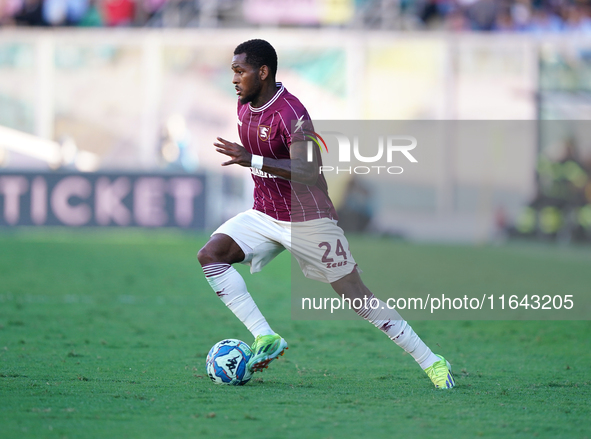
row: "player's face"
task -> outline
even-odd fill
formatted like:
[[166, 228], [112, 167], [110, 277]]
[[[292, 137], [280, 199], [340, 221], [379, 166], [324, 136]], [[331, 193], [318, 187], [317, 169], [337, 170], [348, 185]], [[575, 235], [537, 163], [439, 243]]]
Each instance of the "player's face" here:
[[243, 54], [234, 55], [232, 62], [232, 69], [234, 73], [232, 82], [235, 85], [236, 93], [239, 97], [241, 104], [245, 104], [254, 100], [259, 94], [261, 92], [263, 83], [260, 77], [260, 69], [252, 66], [246, 63], [246, 54], [242, 53]]

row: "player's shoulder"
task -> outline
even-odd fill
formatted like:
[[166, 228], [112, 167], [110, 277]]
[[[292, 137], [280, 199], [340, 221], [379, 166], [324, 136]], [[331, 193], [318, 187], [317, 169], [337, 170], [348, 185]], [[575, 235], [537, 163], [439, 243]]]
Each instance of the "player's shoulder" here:
[[310, 117], [305, 107], [300, 100], [286, 89], [280, 94], [275, 110], [277, 115], [278, 113], [286, 131], [290, 131], [291, 122], [298, 120], [310, 120]]
[[302, 114], [308, 114], [307, 110], [303, 103], [293, 94], [284, 88], [283, 93], [279, 97], [278, 102], [282, 111], [289, 113], [293, 113], [290, 115], [297, 115], [298, 117]]

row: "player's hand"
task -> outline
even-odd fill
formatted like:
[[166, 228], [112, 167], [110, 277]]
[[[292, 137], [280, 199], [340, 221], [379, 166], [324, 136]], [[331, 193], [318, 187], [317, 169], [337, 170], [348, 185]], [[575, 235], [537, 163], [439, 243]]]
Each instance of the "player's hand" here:
[[247, 167], [250, 167], [251, 165], [252, 154], [247, 151], [244, 147], [234, 142], [228, 141], [220, 137], [217, 138], [218, 142], [213, 142], [217, 152], [224, 154], [232, 158], [232, 159], [221, 164], [225, 166], [236, 164]]

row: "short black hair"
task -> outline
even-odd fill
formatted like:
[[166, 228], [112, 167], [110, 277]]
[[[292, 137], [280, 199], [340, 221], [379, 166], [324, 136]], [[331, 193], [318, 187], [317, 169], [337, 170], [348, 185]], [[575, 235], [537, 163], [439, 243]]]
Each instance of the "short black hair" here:
[[261, 66], [265, 65], [269, 68], [271, 77], [275, 77], [276, 74], [278, 61], [276, 52], [272, 45], [266, 41], [261, 39], [252, 39], [238, 45], [234, 51], [234, 55], [238, 55], [243, 53], [246, 54], [246, 63], [256, 68], [260, 68]]

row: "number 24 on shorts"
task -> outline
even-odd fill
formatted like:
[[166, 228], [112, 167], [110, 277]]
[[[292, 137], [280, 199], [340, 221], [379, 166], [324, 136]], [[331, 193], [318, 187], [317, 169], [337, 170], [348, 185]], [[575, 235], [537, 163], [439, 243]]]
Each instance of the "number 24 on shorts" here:
[[344, 248], [340, 240], [341, 239], [337, 239], [336, 244], [335, 254], [342, 257], [345, 260], [337, 263], [336, 264], [334, 258], [330, 256], [332, 248], [331, 244], [328, 242], [322, 242], [317, 246], [320, 248], [324, 248], [325, 251], [322, 257], [322, 262], [327, 264], [327, 268], [330, 268], [332, 266], [341, 266], [346, 264], [347, 257], [347, 253]]

